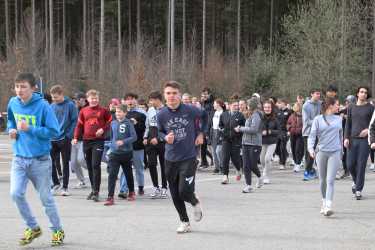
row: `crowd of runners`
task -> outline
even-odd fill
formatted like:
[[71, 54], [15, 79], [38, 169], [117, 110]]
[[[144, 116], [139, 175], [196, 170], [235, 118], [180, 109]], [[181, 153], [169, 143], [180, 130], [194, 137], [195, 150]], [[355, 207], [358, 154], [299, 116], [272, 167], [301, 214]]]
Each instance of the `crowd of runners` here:
[[[87, 200], [100, 201], [102, 166], [108, 174], [108, 186], [104, 206], [115, 205], [115, 197], [135, 201], [137, 196], [148, 196], [152, 199], [165, 199], [171, 196], [181, 222], [177, 229], [177, 233], [185, 233], [191, 230], [185, 203], [190, 203], [193, 207], [194, 220], [200, 221], [203, 215], [200, 200], [195, 191], [195, 177], [197, 169], [212, 170], [213, 174], [222, 175], [221, 184], [226, 185], [233, 179], [229, 177], [231, 165], [235, 168], [235, 180], [240, 181], [244, 175], [243, 193], [250, 193], [266, 184], [272, 184], [272, 170], [276, 165], [281, 170], [299, 173], [303, 182], [319, 178], [322, 205], [320, 213], [327, 217], [333, 214], [332, 206], [335, 180], [352, 177], [351, 189], [354, 199], [361, 200], [364, 186], [366, 165], [370, 154], [371, 162], [370, 169], [374, 170], [375, 129], [373, 105], [370, 101], [370, 92], [367, 86], [359, 87], [355, 93], [346, 97], [345, 102], [340, 105], [336, 86], [330, 85], [326, 90], [312, 89], [308, 98], [298, 95], [295, 100], [290, 101], [283, 98], [265, 97], [255, 93], [247, 99], [234, 94], [226, 99], [215, 99], [209, 88], [204, 88], [199, 98], [183, 92], [179, 83], [174, 81], [167, 81], [162, 90], [149, 93], [147, 100], [138, 99], [138, 94], [128, 92], [120, 99], [112, 98], [108, 106], [100, 104], [100, 93], [96, 90], [69, 95], [62, 85], [54, 85], [44, 94], [39, 93], [35, 77], [29, 73], [21, 73], [16, 77], [14, 86], [16, 94], [9, 102], [7, 111], [8, 117], [7, 127], [10, 138], [14, 140], [11, 176], [11, 196], [27, 226], [19, 244], [26, 245], [41, 235], [41, 230], [25, 198], [27, 183], [31, 181], [38, 193], [51, 224], [53, 246], [62, 244], [65, 236], [54, 200], [53, 195], [69, 196], [74, 190], [69, 188], [70, 175], [74, 172], [79, 182], [74, 188], [89, 189]], [[144, 173], [149, 171], [153, 189], [145, 194]], [[115, 194], [116, 181], [119, 180], [119, 192]], [[87, 170], [89, 182], [84, 178]], [[251, 181], [254, 173], [255, 181]]]

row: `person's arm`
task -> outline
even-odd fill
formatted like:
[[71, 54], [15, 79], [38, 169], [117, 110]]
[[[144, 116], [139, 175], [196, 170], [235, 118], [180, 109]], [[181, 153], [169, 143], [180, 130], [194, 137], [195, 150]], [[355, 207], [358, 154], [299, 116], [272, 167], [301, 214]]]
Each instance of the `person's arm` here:
[[318, 122], [319, 124], [318, 118], [315, 118], [313, 121], [310, 133], [308, 137], [307, 143], [308, 149], [308, 153], [309, 151], [310, 155], [315, 153], [314, 147], [315, 145], [316, 139], [318, 132], [319, 126]]
[[128, 137], [123, 140], [124, 144], [129, 144], [129, 145], [136, 141], [137, 141], [137, 136], [134, 126], [130, 121], [128, 125], [128, 126], [130, 133], [130, 137]]
[[110, 112], [110, 110], [109, 112], [106, 108], [104, 114], [104, 119], [105, 123], [103, 127], [101, 128], [105, 131], [104, 132], [108, 130], [109, 129], [110, 129], [111, 124], [112, 120], [112, 116]]
[[42, 139], [49, 139], [58, 136], [60, 131], [58, 122], [56, 117], [55, 114], [50, 106], [49, 106], [46, 102], [42, 111], [42, 117], [41, 124], [42, 125], [38, 126], [29, 125], [29, 128], [27, 132], [30, 133], [35, 136]]
[[278, 119], [275, 119], [274, 123], [275, 125], [274, 127], [270, 129], [270, 133], [271, 131], [270, 135], [277, 135], [279, 134], [281, 129], [280, 125], [280, 121], [279, 123]]
[[307, 127], [311, 127], [312, 123], [313, 120], [311, 119], [309, 114], [307, 110], [307, 105], [303, 105], [302, 112], [303, 124], [306, 124]]
[[344, 139], [350, 139], [351, 132], [352, 126], [352, 108], [353, 107], [349, 106], [347, 112], [347, 117], [345, 127]]
[[287, 122], [287, 128], [288, 132], [291, 132], [291, 130], [293, 122], [293, 115], [290, 115]]
[[165, 139], [167, 132], [165, 129], [164, 125], [163, 124], [162, 117], [161, 113], [158, 113], [157, 116], [157, 123], [159, 138], [161, 138], [164, 142], [165, 140]]
[[375, 113], [374, 111], [369, 125], [369, 142], [370, 146], [371, 144], [375, 143], [375, 121], [374, 123], [375, 119]]
[[252, 118], [252, 121], [249, 127], [245, 126], [241, 126], [240, 128], [240, 132], [247, 134], [255, 134], [259, 133], [259, 129], [261, 125], [261, 119], [259, 115], [255, 115], [255, 113]]
[[82, 134], [83, 134], [85, 118], [84, 113], [84, 109], [80, 109], [82, 110], [79, 112], [77, 123], [74, 131], [74, 139], [78, 139], [81, 138]]
[[76, 126], [78, 117], [78, 113], [77, 109], [73, 103], [70, 103], [69, 106], [69, 115], [70, 113], [69, 125], [67, 129], [67, 137], [70, 139], [72, 139], [74, 132], [74, 130]]
[[13, 112], [10, 106], [10, 104], [9, 102], [7, 109], [7, 130], [8, 132], [13, 129], [17, 129], [17, 123], [14, 116]]
[[149, 113], [151, 112], [149, 112], [146, 118], [145, 125], [145, 130], [143, 138], [146, 139], [147, 139], [150, 133], [150, 116], [153, 115]]

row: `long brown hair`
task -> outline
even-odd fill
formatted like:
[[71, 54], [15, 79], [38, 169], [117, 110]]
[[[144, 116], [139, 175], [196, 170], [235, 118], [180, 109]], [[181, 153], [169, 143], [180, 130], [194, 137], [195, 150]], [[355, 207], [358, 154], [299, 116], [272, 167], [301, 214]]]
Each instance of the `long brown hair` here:
[[323, 104], [322, 105], [322, 114], [324, 115], [330, 106], [335, 105], [338, 99], [335, 97], [326, 97], [324, 100]]
[[275, 106], [273, 102], [269, 100], [265, 100], [267, 101], [264, 101], [263, 106], [263, 113], [264, 111], [264, 105], [269, 104], [271, 107], [271, 113], [269, 114], [265, 114], [264, 112], [264, 115], [272, 119], [275, 119], [276, 116], [275, 111]]

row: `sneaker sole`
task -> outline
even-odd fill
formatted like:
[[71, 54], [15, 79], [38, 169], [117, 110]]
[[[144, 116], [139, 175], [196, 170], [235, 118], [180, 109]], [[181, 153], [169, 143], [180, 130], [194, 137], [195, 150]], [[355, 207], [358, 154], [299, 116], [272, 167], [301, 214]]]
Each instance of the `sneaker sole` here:
[[334, 212], [330, 210], [331, 211], [329, 211], [326, 213], [324, 213], [324, 216], [328, 217], [332, 215], [333, 215]]
[[20, 241], [19, 244], [21, 246], [23, 246], [31, 244], [35, 239], [39, 238], [42, 234], [42, 232], [40, 232], [40, 233], [36, 235], [31, 239], [28, 241]]

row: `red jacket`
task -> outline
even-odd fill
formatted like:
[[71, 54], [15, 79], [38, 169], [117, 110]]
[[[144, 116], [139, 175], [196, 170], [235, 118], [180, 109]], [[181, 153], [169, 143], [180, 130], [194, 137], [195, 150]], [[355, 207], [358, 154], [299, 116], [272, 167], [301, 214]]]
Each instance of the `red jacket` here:
[[289, 118], [287, 122], [287, 128], [291, 135], [302, 135], [302, 130], [303, 126], [302, 115], [294, 113], [289, 117]]
[[[92, 107], [87, 106], [81, 109], [79, 115], [77, 124], [74, 133], [74, 139], [84, 138], [82, 140], [105, 140], [104, 135], [105, 137], [107, 131], [109, 130], [112, 119], [111, 113], [106, 109], [100, 106]], [[96, 136], [96, 133], [101, 127], [105, 132], [99, 137]]]

